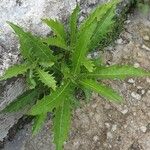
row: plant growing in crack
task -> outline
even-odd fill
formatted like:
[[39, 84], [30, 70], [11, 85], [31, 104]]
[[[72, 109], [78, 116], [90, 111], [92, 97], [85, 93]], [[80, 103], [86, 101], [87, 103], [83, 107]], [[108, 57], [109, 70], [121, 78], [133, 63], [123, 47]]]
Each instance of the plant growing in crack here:
[[[91, 59], [87, 58], [88, 51], [98, 47], [99, 43], [111, 30], [114, 23], [115, 10], [119, 0], [115, 0], [108, 3], [98, 6], [84, 21], [78, 28], [78, 16], [80, 9], [78, 5], [70, 16], [69, 23], [67, 32], [63, 24], [56, 20], [48, 19], [43, 19], [43, 22], [47, 24], [53, 31], [53, 36], [45, 38], [41, 38], [34, 36], [30, 33], [25, 31], [15, 24], [8, 22], [18, 36], [20, 41], [20, 51], [24, 59], [22, 64], [11, 66], [0, 79], [0, 80], [4, 80], [20, 75], [25, 75], [29, 87], [27, 91], [13, 102], [8, 105], [1, 113], [9, 113], [18, 111], [24, 108], [28, 108], [27, 115], [35, 116], [33, 128], [33, 134], [35, 134], [39, 131], [47, 117], [47, 113], [50, 112], [54, 113], [53, 122], [54, 141], [57, 150], [63, 149], [63, 143], [67, 140], [71, 121], [72, 112], [77, 101], [75, 94], [76, 93], [76, 89], [81, 88], [87, 98], [90, 91], [94, 91], [98, 93], [104, 98], [113, 102], [122, 103], [122, 97], [110, 87], [103, 84], [102, 79], [123, 79], [129, 77], [135, 77], [150, 76], [150, 73], [140, 68], [136, 68], [129, 66], [114, 65], [108, 67], [102, 64], [97, 64], [95, 59]], [[96, 80], [99, 79], [99, 82]]]

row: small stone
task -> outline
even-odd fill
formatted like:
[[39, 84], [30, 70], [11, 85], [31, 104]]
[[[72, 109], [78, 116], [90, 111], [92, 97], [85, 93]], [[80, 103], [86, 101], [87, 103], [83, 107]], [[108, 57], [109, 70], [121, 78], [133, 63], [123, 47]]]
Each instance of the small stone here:
[[136, 86], [138, 87], [136, 88], [141, 90], [143, 88], [140, 86]]
[[113, 136], [111, 132], [107, 132], [107, 136], [108, 140], [109, 138], [113, 138]]
[[148, 90], [147, 93], [150, 94], [150, 90]]
[[133, 92], [132, 91], [131, 95], [134, 99], [139, 100], [141, 100], [141, 95], [137, 94], [139, 93]]
[[122, 114], [126, 114], [128, 111], [128, 109], [125, 109], [121, 111]]
[[150, 51], [150, 48], [145, 45], [142, 45], [142, 48], [148, 51]]
[[141, 93], [142, 95], [145, 94], [145, 90], [141, 90]]
[[126, 20], [125, 23], [128, 24], [132, 21], [130, 20]]
[[135, 83], [135, 82], [131, 77], [128, 81], [128, 83], [132, 83], [131, 84]]
[[141, 126], [140, 129], [141, 131], [145, 133], [147, 129], [145, 126]]
[[99, 137], [97, 135], [93, 137], [93, 139], [95, 142], [99, 140]]
[[134, 63], [134, 67], [137, 68], [141, 67], [140, 66], [140, 64], [138, 63]]
[[117, 128], [117, 125], [115, 124], [116, 125], [112, 125], [112, 129], [110, 129], [114, 132]]
[[150, 78], [146, 78], [147, 83], [150, 83]]
[[107, 128], [110, 128], [110, 124], [106, 122], [105, 125]]
[[145, 41], [149, 41], [150, 39], [150, 37], [148, 35], [144, 35], [146, 36], [143, 36], [143, 38]]
[[121, 38], [117, 40], [116, 43], [119, 44], [123, 44], [123, 40]]

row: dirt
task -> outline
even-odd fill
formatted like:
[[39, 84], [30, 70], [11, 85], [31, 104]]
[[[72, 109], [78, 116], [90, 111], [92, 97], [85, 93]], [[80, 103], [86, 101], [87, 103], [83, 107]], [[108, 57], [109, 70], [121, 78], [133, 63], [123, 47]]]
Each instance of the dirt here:
[[[64, 148], [66, 150], [150, 150], [150, 82], [150, 78], [130, 78], [123, 81], [119, 80], [113, 81], [104, 81], [108, 83], [115, 89], [124, 97], [124, 101], [121, 105], [109, 102], [100, 97], [98, 94], [93, 93], [91, 101], [87, 104], [82, 107], [74, 111], [71, 131], [70, 132], [69, 140], [65, 143]], [[121, 33], [120, 38], [116, 42], [115, 47], [107, 47], [105, 53], [100, 54], [104, 56], [104, 60], [108, 65], [117, 64], [131, 64], [137, 67], [142, 67], [146, 69], [146, 70], [150, 70], [150, 16], [144, 16], [140, 13], [136, 11], [134, 14], [130, 15], [126, 23], [125, 27], [125, 31]], [[17, 134], [12, 142], [7, 142], [4, 150], [43, 150], [54, 149], [54, 145], [52, 143], [53, 136], [50, 132], [52, 125], [51, 120], [47, 120], [41, 132], [35, 137], [31, 137], [31, 124], [26, 125], [23, 130], [17, 133]]]

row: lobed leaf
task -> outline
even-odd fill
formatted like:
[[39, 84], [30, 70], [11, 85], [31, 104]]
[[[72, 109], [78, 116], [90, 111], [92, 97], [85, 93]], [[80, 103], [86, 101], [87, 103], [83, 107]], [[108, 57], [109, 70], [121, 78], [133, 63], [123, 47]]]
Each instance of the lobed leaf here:
[[84, 67], [90, 72], [93, 72], [95, 68], [95, 66], [92, 60], [85, 58], [83, 62]]
[[46, 114], [42, 114], [35, 116], [34, 121], [34, 123], [32, 127], [32, 134], [35, 135], [37, 134], [43, 125], [45, 120], [46, 120], [47, 114], [46, 112]]
[[67, 43], [63, 43], [65, 42], [59, 38], [55, 37], [52, 38], [48, 37], [49, 38], [44, 38], [41, 40], [45, 43], [46, 43], [51, 46], [55, 46], [63, 49], [68, 50], [68, 48], [66, 44]]
[[104, 39], [104, 36], [105, 38], [108, 33], [109, 33], [113, 26], [114, 22], [113, 17], [114, 19], [115, 13], [115, 8], [113, 4], [110, 8], [108, 7], [105, 11], [104, 9], [105, 13], [100, 20], [97, 25], [97, 28], [96, 28], [91, 40], [89, 47], [90, 51], [91, 50], [97, 47], [99, 43], [102, 40], [100, 39]]
[[28, 59], [31, 63], [32, 62], [37, 59], [40, 61], [54, 61], [54, 56], [53, 56], [51, 51], [47, 45], [43, 44], [43, 43], [40, 38], [37, 37], [32, 35], [31, 33], [23, 31], [24, 30], [20, 27], [10, 22], [8, 22], [8, 23], [13, 29], [18, 36], [19, 37], [21, 53], [23, 57]]
[[30, 106], [34, 104], [36, 99], [38, 96], [38, 90], [31, 90], [27, 91], [20, 96], [15, 100], [7, 106], [6, 107], [3, 111], [2, 109], [2, 113], [7, 113], [16, 112], [22, 109], [28, 105]]
[[81, 33], [80, 34], [76, 44], [75, 49], [73, 53], [72, 63], [73, 65], [73, 73], [74, 75], [79, 73], [80, 72], [80, 68], [82, 64], [84, 61], [84, 59], [88, 50], [88, 46], [90, 42], [90, 40], [95, 29], [97, 24], [96, 21], [95, 22], [91, 24]]
[[116, 102], [120, 102], [122, 101], [122, 97], [112, 89], [106, 86], [101, 83], [98, 83], [92, 80], [87, 79], [83, 79], [85, 80], [80, 81], [80, 84], [84, 86], [86, 88], [94, 91], [98, 93], [103, 97], [111, 101]]
[[39, 68], [37, 69], [36, 70], [37, 74], [38, 73], [39, 80], [47, 86], [53, 88], [51, 89], [56, 90], [56, 82], [53, 76], [47, 72]]
[[57, 20], [49, 19], [43, 19], [43, 22], [47, 24], [53, 31], [56, 35], [57, 37], [65, 42], [66, 40], [66, 33], [64, 27], [64, 25]]
[[80, 9], [79, 5], [77, 5], [70, 17], [70, 23], [69, 21], [70, 31], [70, 45], [72, 49], [73, 49], [73, 48], [75, 45], [77, 38], [77, 33], [78, 29], [77, 24], [78, 16]]
[[8, 78], [16, 77], [21, 74], [25, 74], [30, 67], [29, 65], [25, 64], [18, 64], [20, 65], [15, 65], [7, 69], [2, 77], [0, 77], [0, 81], [3, 80], [10, 79]]
[[56, 150], [62, 150], [63, 148], [63, 143], [67, 140], [70, 126], [71, 122], [71, 111], [70, 100], [68, 98], [64, 98], [64, 101], [63, 99], [62, 105], [59, 106], [55, 111], [55, 116], [53, 122], [54, 128], [53, 126], [54, 136], [54, 142], [56, 145]]
[[55, 108], [59, 107], [61, 105], [62, 101], [67, 94], [68, 96], [68, 93], [70, 89], [70, 82], [67, 83], [58, 88], [56, 89], [58, 90], [54, 91], [49, 95], [45, 96], [34, 105], [31, 109], [28, 114], [31, 115], [35, 116], [36, 115], [40, 115], [38, 114], [50, 112]]
[[54, 63], [50, 61], [48, 62], [39, 62], [39, 63], [42, 67], [47, 68], [51, 67], [55, 64]]
[[88, 19], [84, 19], [86, 20], [81, 24], [80, 28], [80, 32], [86, 29], [84, 28], [88, 28], [86, 27], [88, 26], [96, 19], [98, 21], [100, 21], [106, 13], [111, 7], [117, 5], [115, 4], [119, 3], [120, 0], [111, 0], [110, 2], [99, 5], [93, 12], [91, 12], [87, 18]]
[[108, 79], [123, 79], [129, 77], [135, 77], [150, 76], [150, 72], [146, 71], [145, 70], [140, 68], [136, 68], [132, 66], [124, 66], [112, 65], [114, 66], [106, 67], [102, 67], [98, 69], [97, 68], [94, 72], [84, 75], [82, 75], [90, 78], [93, 78]]

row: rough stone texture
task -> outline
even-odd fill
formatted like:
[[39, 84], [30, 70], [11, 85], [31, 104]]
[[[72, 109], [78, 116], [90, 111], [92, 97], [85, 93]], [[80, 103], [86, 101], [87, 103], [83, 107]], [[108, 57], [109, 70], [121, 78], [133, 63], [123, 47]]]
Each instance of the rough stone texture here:
[[[132, 150], [150, 150], [150, 100], [150, 78], [145, 78], [133, 79], [130, 78], [125, 81], [104, 81], [109, 84], [121, 94], [123, 95], [125, 102], [121, 105], [120, 105], [103, 100], [99, 95], [93, 93], [92, 101], [88, 104], [74, 111], [73, 117], [72, 126], [69, 140], [65, 144], [65, 150]], [[150, 48], [150, 41], [144, 38], [146, 36], [150, 37], [150, 21], [149, 17], [143, 16], [137, 12], [133, 15], [131, 15], [125, 27], [125, 31], [120, 35], [120, 39], [116, 41], [116, 46], [106, 48], [106, 52], [102, 54], [105, 59], [104, 59], [107, 64], [132, 64], [136, 67], [143, 67], [146, 69], [150, 70], [150, 52], [142, 48], [143, 44]], [[31, 135], [31, 124], [26, 125], [24, 129], [19, 132], [15, 138], [14, 141], [6, 144], [5, 150], [13, 150], [11, 149], [13, 146], [14, 150], [31, 150], [35, 149], [42, 150], [47, 150], [49, 149], [54, 150], [54, 146], [52, 143], [53, 136], [52, 138], [50, 131], [52, 124], [50, 120], [47, 120], [41, 132], [36, 137], [32, 138]], [[140, 99], [135, 96], [132, 96], [133, 91], [135, 95], [140, 95]]]
[[[75, 6], [77, 1], [73, 0], [64, 1], [62, 0], [8, 0], [0, 0], [0, 32], [1, 30], [0, 37], [0, 76], [2, 75], [5, 69], [14, 64], [19, 62], [19, 56], [18, 58], [19, 53], [18, 48], [18, 42], [15, 36], [10, 28], [7, 24], [6, 21], [10, 21], [14, 23], [18, 24], [25, 28], [26, 30], [31, 31], [35, 34], [41, 35], [42, 36], [46, 36], [50, 31], [50, 30], [46, 25], [42, 24], [41, 19], [42, 18], [49, 18], [49, 17], [53, 18], [62, 19], [62, 20], [66, 19], [68, 15]], [[0, 97], [2, 97], [0, 100], [0, 111], [26, 89], [25, 88], [25, 87], [22, 79], [15, 79], [12, 81], [0, 83]], [[17, 120], [21, 117], [23, 113], [22, 113], [18, 115], [14, 115], [9, 116], [1, 115], [0, 118], [0, 142], [7, 135], [9, 128], [14, 125], [13, 124], [17, 122]]]
[[[32, 33], [38, 35], [45, 36], [50, 33], [50, 29], [45, 25], [41, 23], [41, 18], [56, 18], [65, 21], [68, 16], [73, 9], [76, 5], [76, 2], [80, 2], [82, 8], [81, 15], [82, 13], [80, 20], [86, 16], [95, 5], [94, 4], [107, 2], [109, 0], [69, 0], [65, 1], [61, 0], [0, 0], [0, 56], [0, 76], [3, 74], [5, 69], [16, 63], [19, 63], [20, 58], [18, 48], [19, 48], [18, 41], [13, 33], [11, 29], [5, 21], [10, 21], [14, 23], [18, 24], [28, 31], [32, 31]], [[23, 83], [23, 79], [14, 79], [9, 81], [0, 83], [0, 97], [2, 97], [0, 100], [0, 111], [26, 89]], [[24, 113], [20, 112], [19, 115], [13, 115], [9, 116], [3, 115], [0, 116], [0, 142], [7, 135], [9, 128], [13, 126], [22, 115]], [[127, 0], [124, 0], [122, 6], [127, 3]]]

